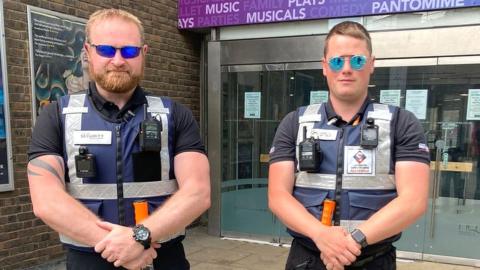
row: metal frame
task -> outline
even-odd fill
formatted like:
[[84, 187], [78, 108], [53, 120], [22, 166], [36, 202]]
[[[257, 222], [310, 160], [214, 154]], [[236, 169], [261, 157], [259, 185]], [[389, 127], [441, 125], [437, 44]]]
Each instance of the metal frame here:
[[222, 156], [221, 158], [222, 125], [221, 121], [222, 111], [221, 96], [222, 98], [221, 83], [220, 50], [220, 42], [212, 41], [208, 43], [208, 71], [207, 96], [207, 135], [208, 155], [210, 163], [211, 189], [211, 206], [208, 213], [208, 234], [220, 236], [221, 230], [221, 198]]
[[14, 190], [13, 159], [12, 148], [10, 118], [9, 98], [8, 83], [7, 73], [6, 50], [5, 34], [4, 21], [4, 16], [3, 1], [0, 1], [0, 32], [1, 36], [0, 45], [1, 49], [0, 53], [2, 72], [4, 102], [5, 131], [6, 135], [7, 155], [7, 163], [8, 169], [9, 183], [7, 184], [0, 185], [0, 191], [9, 191]]
[[41, 14], [47, 16], [51, 16], [58, 17], [75, 22], [86, 24], [87, 20], [77, 17], [70, 15], [44, 9], [33, 6], [27, 5], [28, 32], [29, 34], [29, 52], [30, 68], [31, 72], [30, 77], [31, 75], [32, 99], [32, 125], [35, 123], [37, 115], [35, 86], [34, 65], [33, 37], [32, 34], [32, 21], [31, 14], [36, 13]]
[[320, 62], [323, 56], [324, 36], [304, 36], [302, 37], [294, 37], [250, 40], [226, 41], [221, 42], [221, 65], [244, 65], [255, 64], [284, 63], [307, 62]]

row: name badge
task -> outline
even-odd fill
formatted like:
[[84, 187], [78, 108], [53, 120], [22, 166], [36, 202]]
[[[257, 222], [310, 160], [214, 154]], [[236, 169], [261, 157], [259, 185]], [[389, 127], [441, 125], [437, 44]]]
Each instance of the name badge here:
[[75, 145], [90, 145], [94, 144], [105, 145], [110, 145], [112, 141], [112, 132], [110, 131], [74, 131], [73, 136], [73, 141]]
[[370, 149], [364, 149], [360, 147], [356, 146], [345, 146], [344, 158], [345, 166], [345, 174], [350, 175], [375, 175], [375, 155], [374, 150]]
[[66, 114], [83, 113], [88, 113], [88, 107], [64, 107], [62, 111], [62, 114]]
[[336, 140], [338, 131], [337, 130], [319, 129], [313, 129], [311, 133], [313, 137], [313, 138], [323, 140], [331, 141]]
[[152, 108], [148, 107], [147, 110], [147, 112], [154, 113], [167, 114], [171, 113], [169, 111], [169, 108]]

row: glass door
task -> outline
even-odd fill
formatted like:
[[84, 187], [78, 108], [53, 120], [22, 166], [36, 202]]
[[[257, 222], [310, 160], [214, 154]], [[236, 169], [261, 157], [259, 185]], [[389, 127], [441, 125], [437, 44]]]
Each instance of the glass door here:
[[223, 67], [222, 72], [222, 134], [222, 180], [221, 213], [222, 235], [235, 236], [253, 237], [269, 241], [278, 241], [279, 223], [268, 209], [267, 194], [268, 153], [277, 127], [281, 119], [289, 111], [288, 96], [285, 83], [284, 64], [278, 65], [256, 65]]
[[277, 243], [290, 243], [291, 239], [287, 233], [284, 225], [269, 211], [267, 199], [269, 150], [278, 125], [285, 115], [299, 107], [315, 101], [311, 100], [310, 93], [321, 89], [326, 93], [327, 86], [320, 69], [320, 63], [298, 63], [294, 64], [276, 64], [254, 65], [224, 66], [222, 70], [222, 121], [223, 125], [222, 146], [223, 165], [222, 188], [222, 210], [221, 214], [222, 230], [222, 235], [233, 236], [254, 236], [255, 238]]
[[[430, 196], [428, 213], [404, 232], [400, 241], [395, 244], [405, 256], [421, 259], [467, 264], [480, 260], [480, 254], [477, 249], [480, 237], [480, 175], [477, 171], [479, 158], [477, 129], [479, 119], [471, 113], [477, 110], [475, 99], [476, 89], [480, 87], [480, 64], [460, 64], [438, 65], [439, 59], [434, 58], [431, 65], [412, 66], [407, 59], [395, 67], [378, 67], [371, 82], [370, 97], [379, 102], [393, 103], [413, 111], [424, 127], [431, 156]], [[424, 59], [424, 64], [430, 60]]]
[[478, 154], [477, 147], [479, 139], [476, 132], [480, 115], [472, 117], [472, 112], [478, 110], [478, 104], [475, 104], [475, 89], [480, 89], [480, 64], [461, 65], [453, 64], [451, 65], [438, 65], [433, 77], [432, 96], [429, 106], [430, 118], [428, 138], [433, 142], [431, 154], [432, 158], [431, 169], [432, 173], [431, 190], [432, 188], [429, 210], [426, 216], [427, 222], [423, 252], [424, 259], [442, 260], [449, 262], [459, 262], [458, 258], [480, 260], [480, 252], [478, 252], [478, 244], [480, 240], [480, 183], [477, 172]]

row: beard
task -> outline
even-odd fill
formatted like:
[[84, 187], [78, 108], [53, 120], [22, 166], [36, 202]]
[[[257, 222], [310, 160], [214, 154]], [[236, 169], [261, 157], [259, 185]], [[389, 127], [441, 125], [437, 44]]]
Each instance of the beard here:
[[89, 72], [90, 78], [96, 82], [103, 89], [108, 92], [113, 93], [126, 93], [132, 90], [137, 87], [143, 76], [144, 70], [143, 64], [140, 73], [132, 73], [131, 71], [123, 70], [105, 70], [101, 72], [96, 72], [93, 67], [91, 63], [89, 65]]

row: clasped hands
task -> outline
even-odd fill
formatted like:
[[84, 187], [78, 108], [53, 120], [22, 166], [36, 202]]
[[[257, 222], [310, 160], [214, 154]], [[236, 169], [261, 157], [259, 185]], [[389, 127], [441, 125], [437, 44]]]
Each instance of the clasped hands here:
[[325, 265], [327, 270], [343, 270], [345, 266], [349, 265], [356, 261], [361, 252], [361, 247], [344, 228], [337, 226], [327, 227], [326, 232], [314, 239], [313, 239], [320, 251], [322, 260]]
[[102, 240], [95, 245], [95, 252], [100, 253], [103, 258], [110, 262], [114, 263], [115, 268], [121, 266], [128, 269], [141, 269], [152, 263], [157, 256], [155, 249], [161, 246], [157, 243], [152, 243], [152, 246], [148, 249], [146, 249], [140, 244], [134, 240], [132, 228], [114, 224], [98, 220], [97, 225], [101, 228], [110, 232], [102, 239]]

